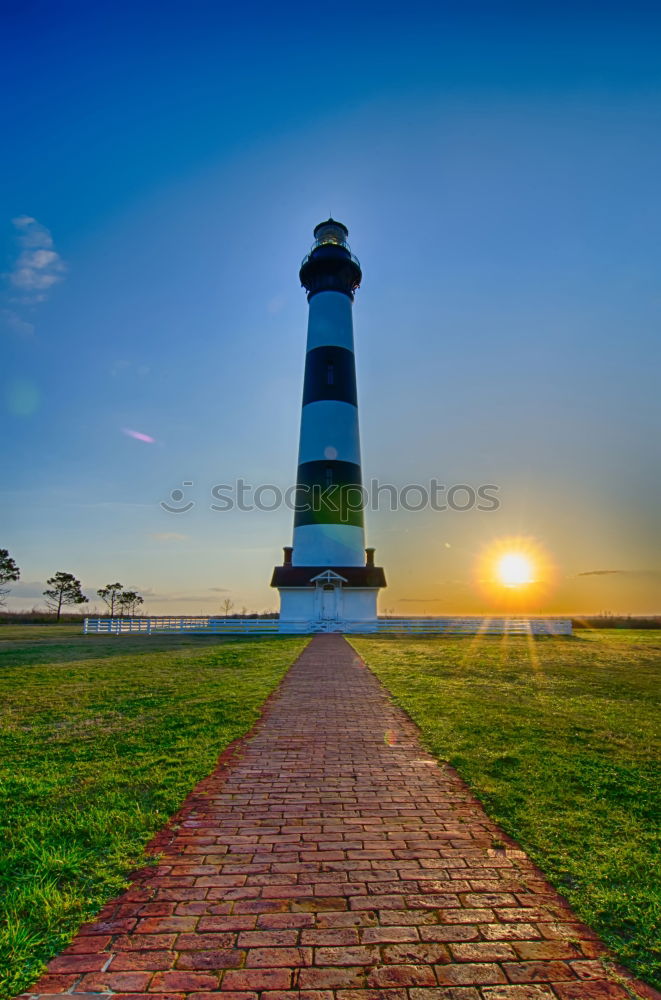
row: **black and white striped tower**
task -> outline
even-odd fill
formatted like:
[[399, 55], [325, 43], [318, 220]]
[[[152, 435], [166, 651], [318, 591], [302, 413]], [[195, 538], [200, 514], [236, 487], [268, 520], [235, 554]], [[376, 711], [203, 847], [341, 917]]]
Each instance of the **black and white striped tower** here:
[[319, 621], [368, 620], [376, 618], [377, 591], [386, 584], [383, 569], [374, 566], [373, 549], [365, 549], [364, 518], [352, 314], [354, 294], [362, 279], [361, 266], [347, 245], [348, 228], [330, 218], [314, 228], [315, 243], [300, 268], [300, 279], [308, 294], [309, 314], [298, 465], [293, 546], [285, 548], [284, 565], [275, 568], [272, 583], [281, 592], [281, 621]]

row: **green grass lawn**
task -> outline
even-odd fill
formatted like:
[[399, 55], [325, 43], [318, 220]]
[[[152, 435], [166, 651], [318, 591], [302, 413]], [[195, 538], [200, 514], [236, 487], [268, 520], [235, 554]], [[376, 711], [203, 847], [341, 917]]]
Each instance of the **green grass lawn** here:
[[83, 637], [79, 625], [43, 626], [3, 626], [0, 630], [0, 843], [0, 997], [11, 997], [34, 982], [44, 962], [67, 944], [77, 927], [127, 884], [127, 872], [144, 862], [144, 845], [176, 809], [198, 780], [212, 771], [220, 751], [252, 727], [260, 707], [306, 642], [297, 638], [265, 638], [222, 641], [217, 637]]
[[587, 924], [596, 929], [621, 962], [650, 983], [661, 985], [659, 945], [661, 839], [659, 835], [659, 666], [661, 662], [661, 632], [605, 631], [580, 633], [573, 639], [458, 638], [441, 640], [358, 638], [351, 640], [359, 653], [418, 725], [428, 748], [439, 758], [450, 762], [472, 787], [492, 817], [523, 846]]

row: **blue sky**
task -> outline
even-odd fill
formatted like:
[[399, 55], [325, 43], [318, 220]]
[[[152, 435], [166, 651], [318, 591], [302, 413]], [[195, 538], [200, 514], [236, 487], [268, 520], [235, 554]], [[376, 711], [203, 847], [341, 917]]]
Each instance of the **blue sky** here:
[[[648, 5], [576, 5], [571, 11], [547, 5], [365, 4], [352, 10], [302, 5], [137, 4], [26, 4], [6, 16], [1, 67], [5, 153], [0, 164], [3, 454], [2, 539], [23, 569], [10, 606], [38, 604], [45, 577], [60, 569], [77, 573], [87, 593], [115, 578], [144, 592], [152, 612], [210, 612], [228, 594], [238, 607], [275, 608], [269, 573], [291, 535], [291, 512], [211, 512], [211, 486], [237, 479], [289, 486], [295, 475], [307, 305], [296, 274], [314, 225], [331, 212], [346, 223], [365, 274], [355, 313], [364, 474], [395, 483], [498, 483], [499, 512], [370, 512], [367, 532], [391, 583], [381, 604], [407, 613], [477, 611], [485, 605], [474, 578], [481, 551], [499, 537], [529, 536], [549, 554], [555, 581], [539, 610], [658, 613], [659, 177], [661, 173], [661, 16]], [[194, 509], [170, 515], [158, 505], [185, 481]]]

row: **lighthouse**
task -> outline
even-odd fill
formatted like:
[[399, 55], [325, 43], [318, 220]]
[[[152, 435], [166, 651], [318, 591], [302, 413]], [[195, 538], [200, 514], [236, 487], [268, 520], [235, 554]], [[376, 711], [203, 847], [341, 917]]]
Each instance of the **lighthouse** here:
[[295, 500], [293, 546], [285, 546], [283, 564], [275, 568], [271, 583], [280, 593], [280, 621], [341, 629], [344, 622], [376, 620], [378, 590], [386, 585], [383, 569], [374, 565], [374, 549], [365, 548], [364, 506], [365, 498], [362, 483], [352, 311], [354, 296], [363, 276], [360, 265], [347, 244], [348, 228], [331, 218], [314, 228], [315, 241], [300, 270], [300, 282], [307, 292], [309, 310]]

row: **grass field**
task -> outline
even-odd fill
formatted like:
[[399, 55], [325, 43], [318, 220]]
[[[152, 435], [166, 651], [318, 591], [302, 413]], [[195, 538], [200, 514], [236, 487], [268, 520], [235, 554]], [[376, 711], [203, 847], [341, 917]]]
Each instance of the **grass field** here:
[[583, 919], [600, 934], [621, 962], [648, 982], [661, 986], [659, 935], [661, 911], [660, 861], [659, 704], [661, 652], [661, 632], [582, 632], [575, 639], [480, 639], [406, 640], [355, 638], [352, 644], [421, 729], [425, 744], [438, 758], [449, 761], [477, 793], [490, 815], [518, 840]]
[[35, 981], [43, 963], [65, 945], [78, 925], [126, 885], [126, 874], [144, 860], [144, 845], [177, 808], [196, 782], [211, 771], [221, 750], [252, 726], [265, 699], [306, 642], [299, 639], [244, 639], [222, 642], [216, 637], [82, 637], [79, 625], [3, 626], [0, 630], [0, 893], [0, 998], [11, 997]]
[[[0, 635], [0, 998], [9, 998], [35, 981], [43, 962], [63, 947], [78, 925], [125, 885], [127, 873], [144, 860], [143, 848], [200, 778], [211, 771], [222, 748], [249, 729], [265, 700], [306, 640], [265, 638], [222, 641], [217, 637], [82, 637], [79, 625], [4, 626]], [[423, 640], [356, 638], [353, 644], [421, 728], [425, 742], [438, 757], [450, 761], [475, 790], [492, 816], [526, 849], [587, 923], [597, 930], [622, 962], [649, 982], [661, 986], [658, 933], [661, 889], [653, 867], [659, 855], [659, 675], [661, 632], [602, 631], [581, 633], [572, 640], [472, 639]]]

